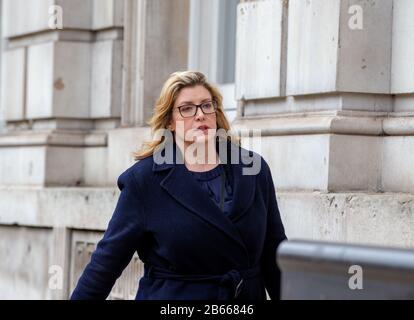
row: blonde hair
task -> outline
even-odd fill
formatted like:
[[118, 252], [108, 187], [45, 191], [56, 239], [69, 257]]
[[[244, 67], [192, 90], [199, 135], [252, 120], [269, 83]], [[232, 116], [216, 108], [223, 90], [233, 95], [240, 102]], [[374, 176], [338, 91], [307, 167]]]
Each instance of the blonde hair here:
[[[171, 120], [172, 114], [172, 109], [180, 91], [186, 87], [193, 87], [199, 85], [204, 86], [210, 93], [213, 99], [217, 104], [216, 118], [217, 124], [217, 129], [224, 129], [226, 133], [226, 138], [236, 144], [240, 144], [240, 139], [237, 137], [229, 133], [230, 129], [230, 124], [223, 111], [223, 97], [217, 88], [206, 80], [205, 74], [195, 71], [183, 71], [181, 72], [176, 72], [171, 74], [164, 84], [154, 109], [154, 114], [147, 124], [150, 125], [152, 133], [167, 128]], [[164, 135], [161, 139], [155, 139], [143, 143], [141, 149], [133, 153], [134, 159], [136, 160], [140, 160], [149, 156], [153, 155], [155, 150], [161, 145], [165, 139]]]

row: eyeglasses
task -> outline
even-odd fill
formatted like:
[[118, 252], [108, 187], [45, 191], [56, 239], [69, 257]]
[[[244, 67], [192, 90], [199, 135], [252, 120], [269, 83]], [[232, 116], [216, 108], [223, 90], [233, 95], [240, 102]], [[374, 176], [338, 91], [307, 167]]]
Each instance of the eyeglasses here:
[[193, 117], [197, 114], [198, 108], [200, 108], [204, 114], [212, 114], [216, 112], [217, 108], [217, 103], [214, 101], [208, 101], [198, 105], [190, 104], [177, 107], [182, 117], [185, 118]]

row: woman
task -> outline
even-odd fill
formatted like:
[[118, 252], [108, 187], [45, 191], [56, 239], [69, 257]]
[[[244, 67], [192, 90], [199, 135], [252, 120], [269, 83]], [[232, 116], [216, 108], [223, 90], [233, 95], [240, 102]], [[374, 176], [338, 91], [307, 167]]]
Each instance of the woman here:
[[149, 123], [155, 134], [154, 140], [145, 144], [143, 149], [136, 154], [136, 163], [118, 177], [118, 186], [121, 192], [117, 205], [103, 238], [98, 244], [72, 295], [71, 299], [103, 299], [107, 297], [116, 281], [136, 251], [144, 264], [144, 275], [140, 280], [136, 299], [253, 300], [266, 300], [266, 288], [271, 299], [279, 299], [280, 273], [276, 263], [276, 248], [286, 237], [276, 201], [275, 191], [269, 166], [258, 154], [241, 148], [232, 135], [222, 135], [229, 132], [230, 126], [223, 112], [222, 97], [216, 88], [207, 82], [203, 73], [187, 71], [173, 73], [164, 85], [156, 105], [154, 115]]

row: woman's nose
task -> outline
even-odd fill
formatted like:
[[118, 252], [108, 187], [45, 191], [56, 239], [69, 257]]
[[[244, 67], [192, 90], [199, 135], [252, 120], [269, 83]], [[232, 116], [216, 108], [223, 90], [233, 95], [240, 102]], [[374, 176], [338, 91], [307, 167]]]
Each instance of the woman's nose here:
[[204, 118], [204, 114], [201, 108], [197, 108], [196, 115], [195, 117], [198, 119], [200, 118]]

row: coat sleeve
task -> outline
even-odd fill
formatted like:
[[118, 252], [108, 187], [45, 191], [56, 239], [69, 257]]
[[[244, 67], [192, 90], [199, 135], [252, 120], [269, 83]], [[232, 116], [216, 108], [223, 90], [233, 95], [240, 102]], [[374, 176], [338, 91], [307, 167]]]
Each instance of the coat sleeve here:
[[98, 243], [89, 263], [84, 270], [71, 296], [71, 300], [79, 300], [106, 299], [110, 292], [115, 282], [130, 261], [139, 244], [142, 245], [145, 224], [144, 211], [134, 176], [132, 172], [127, 170], [118, 177], [117, 184], [121, 192], [114, 211], [103, 237]]
[[261, 266], [265, 284], [265, 286], [269, 295], [272, 300], [280, 300], [280, 295], [281, 273], [276, 261], [276, 250], [281, 242], [287, 239], [278, 207], [274, 185], [270, 170], [267, 164], [265, 163], [264, 167], [266, 171], [268, 190], [268, 200], [267, 223], [265, 242], [261, 262]]

